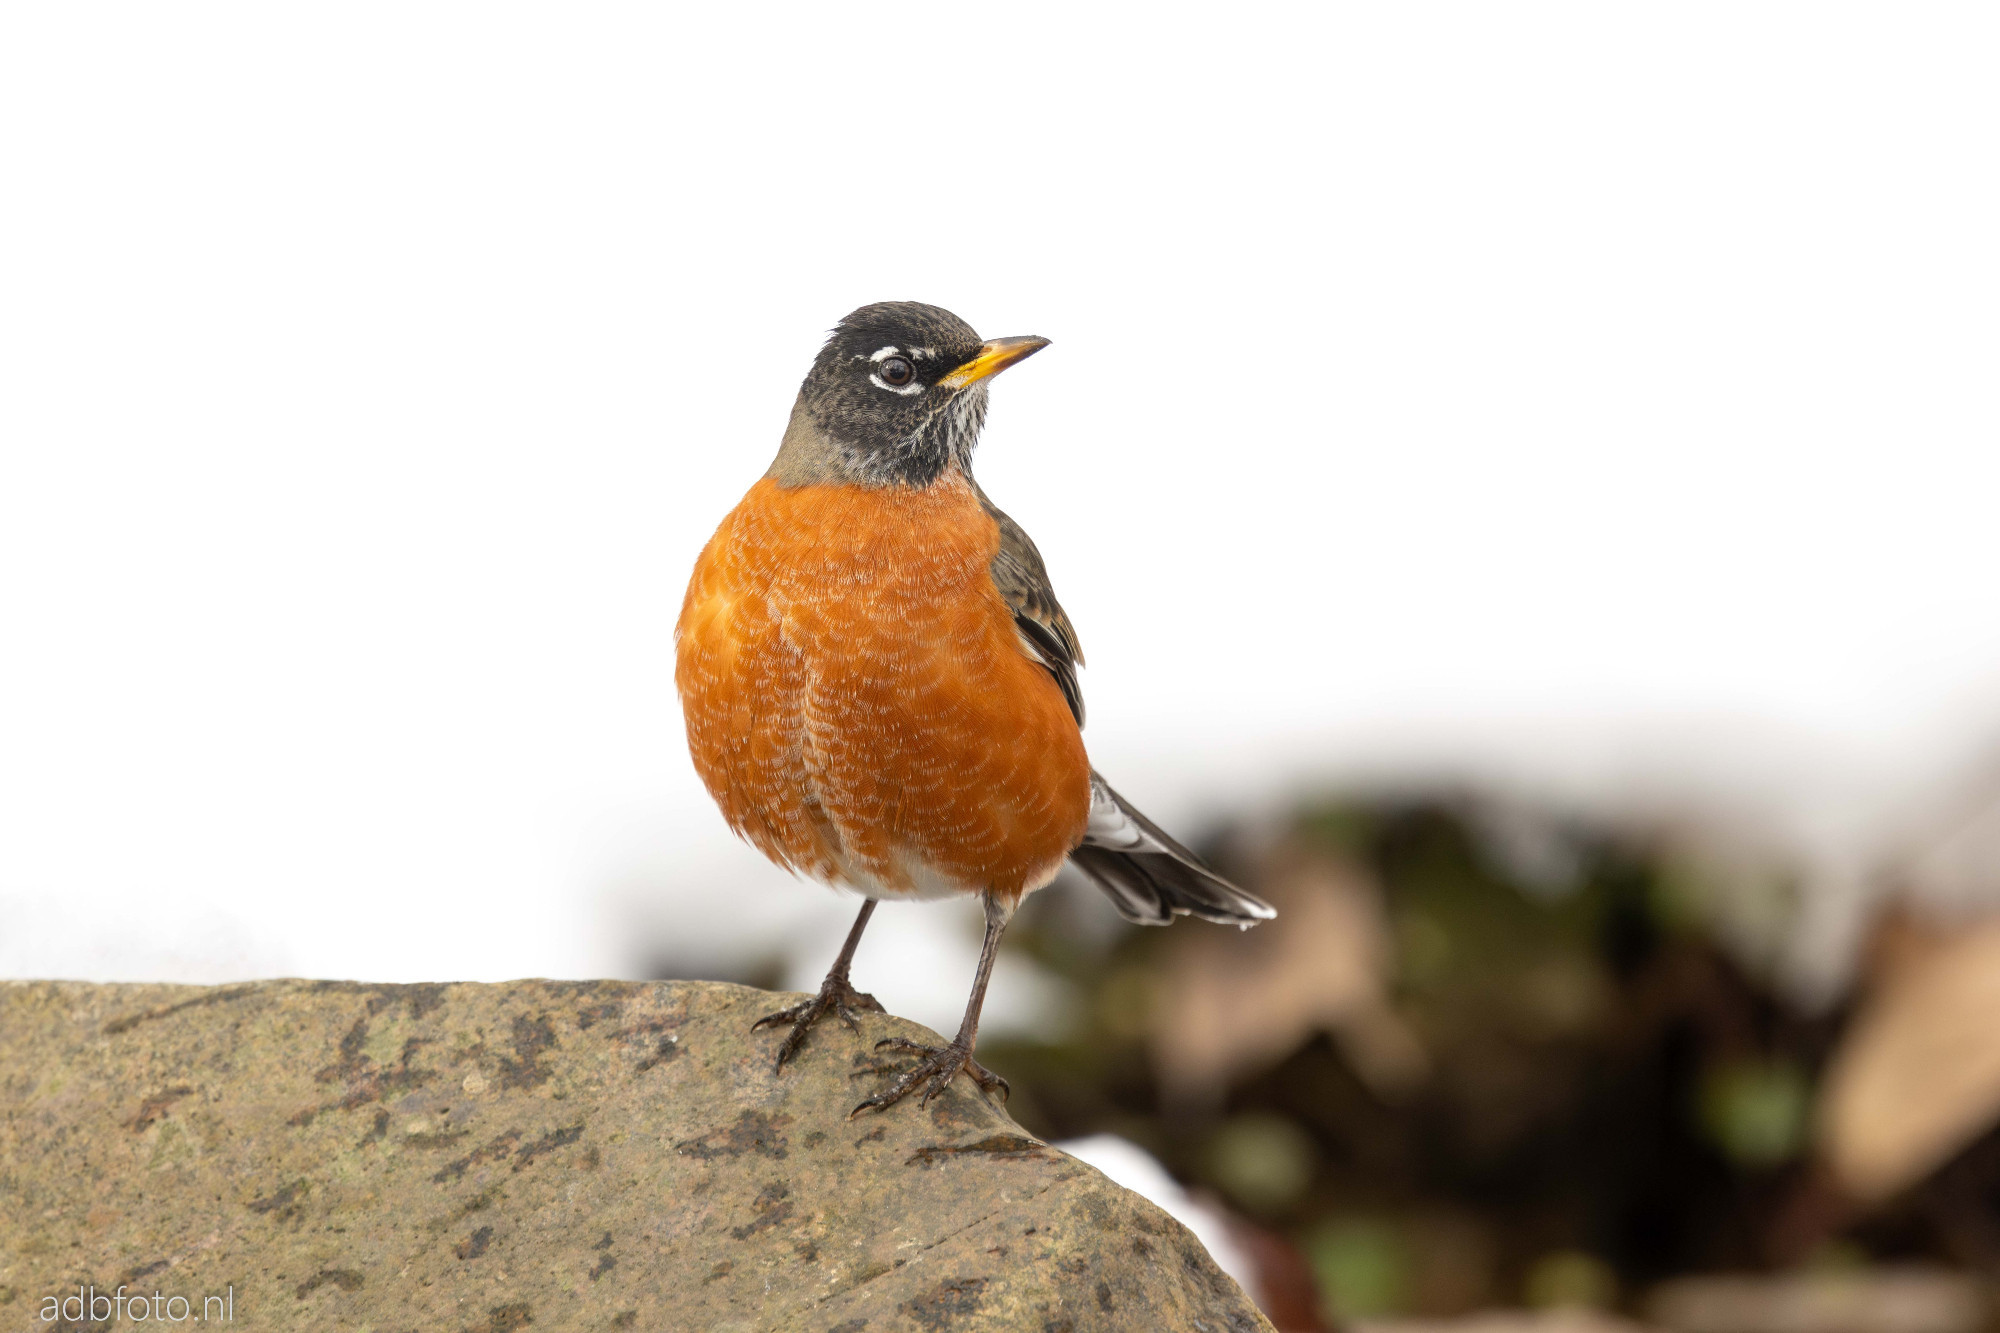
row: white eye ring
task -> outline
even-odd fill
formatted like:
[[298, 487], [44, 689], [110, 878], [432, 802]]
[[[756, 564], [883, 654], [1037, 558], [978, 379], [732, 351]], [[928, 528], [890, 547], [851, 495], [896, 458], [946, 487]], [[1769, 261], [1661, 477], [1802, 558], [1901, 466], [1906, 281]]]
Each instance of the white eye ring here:
[[[926, 386], [914, 374], [914, 367], [909, 366], [906, 358], [904, 367], [912, 373], [908, 383], [901, 385], [892, 385], [872, 370], [869, 376], [870, 382], [880, 389], [903, 396], [913, 396], [922, 392]], [[879, 365], [892, 358], [901, 358], [905, 355], [894, 345], [881, 349], [870, 357], [871, 362]]]

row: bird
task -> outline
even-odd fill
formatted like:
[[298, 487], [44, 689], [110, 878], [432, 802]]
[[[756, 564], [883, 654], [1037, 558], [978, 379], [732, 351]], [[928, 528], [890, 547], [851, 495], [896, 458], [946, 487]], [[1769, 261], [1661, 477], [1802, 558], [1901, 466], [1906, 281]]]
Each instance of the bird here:
[[980, 489], [971, 468], [993, 377], [1050, 344], [1040, 336], [983, 339], [961, 318], [935, 305], [896, 300], [861, 306], [836, 324], [805, 375], [773, 462], [708, 540], [694, 567], [676, 627], [676, 679], [693, 764], [731, 829], [782, 868], [863, 896], [860, 911], [818, 993], [753, 1025], [788, 1028], [774, 1058], [777, 1075], [828, 1013], [858, 1032], [857, 1014], [883, 1008], [850, 980], [853, 956], [878, 901], [978, 896], [986, 919], [982, 948], [959, 1032], [942, 1047], [891, 1037], [876, 1045], [915, 1058], [911, 1066], [848, 1114], [884, 1110], [919, 1088], [925, 1105], [963, 1071], [989, 1096], [1008, 1085], [973, 1058], [978, 1023], [1001, 935], [1022, 899], [1072, 865], [1133, 922], [1161, 926], [1184, 914], [1245, 928], [1276, 915], [1267, 903], [1226, 880], [1127, 801], [1092, 766], [1083, 743], [1082, 646], [1032, 539]]

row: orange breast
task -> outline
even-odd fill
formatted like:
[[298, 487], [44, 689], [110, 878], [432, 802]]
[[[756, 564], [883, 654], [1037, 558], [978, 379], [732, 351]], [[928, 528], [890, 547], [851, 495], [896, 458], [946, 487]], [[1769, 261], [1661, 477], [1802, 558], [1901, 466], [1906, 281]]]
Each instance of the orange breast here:
[[1021, 651], [1010, 611], [987, 572], [1000, 540], [997, 528], [965, 481], [953, 473], [927, 489], [757, 484], [722, 524], [697, 563], [678, 624], [676, 673], [695, 765], [732, 827], [781, 865], [880, 896], [993, 890], [1016, 896], [1048, 881], [1083, 835], [1090, 802], [1088, 764], [1080, 734], [1053, 679]]

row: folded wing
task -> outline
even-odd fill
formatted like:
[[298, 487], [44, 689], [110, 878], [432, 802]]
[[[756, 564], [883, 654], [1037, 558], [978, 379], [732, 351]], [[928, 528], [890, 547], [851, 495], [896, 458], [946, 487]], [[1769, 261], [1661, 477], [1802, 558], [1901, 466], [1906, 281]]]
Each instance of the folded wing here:
[[1022, 648], [1052, 674], [1080, 728], [1084, 721], [1084, 705], [1076, 673], [1084, 658], [1074, 627], [1056, 598], [1043, 561], [1035, 545], [1023, 529], [978, 490], [979, 499], [1000, 530], [1000, 547], [989, 567], [994, 583], [1011, 609]]
[[[1218, 876], [1197, 857], [1122, 798], [1093, 769], [1091, 813], [1084, 843], [1070, 854], [1070, 863], [1106, 892], [1122, 915], [1136, 923], [1164, 925], [1183, 913], [1245, 928], [1276, 915], [1270, 905]], [[1039, 552], [1024, 530], [981, 493], [981, 502], [1000, 528], [1001, 545], [990, 566], [994, 582], [1012, 611], [1022, 648], [1052, 674], [1079, 726], [1084, 722], [1084, 706], [1075, 668], [1084, 661], [1075, 630], [1057, 600]]]

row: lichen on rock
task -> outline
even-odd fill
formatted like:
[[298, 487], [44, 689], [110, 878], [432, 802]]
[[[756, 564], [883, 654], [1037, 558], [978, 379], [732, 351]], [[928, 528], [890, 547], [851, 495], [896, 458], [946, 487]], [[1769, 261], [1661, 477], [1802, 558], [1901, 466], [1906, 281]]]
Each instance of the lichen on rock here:
[[1025, 1133], [964, 1079], [926, 1108], [911, 1102], [849, 1122], [845, 1114], [878, 1079], [877, 1038], [937, 1039], [912, 1023], [867, 1015], [860, 1035], [826, 1024], [781, 1076], [771, 1073], [771, 1035], [749, 1027], [778, 997], [718, 983], [527, 982], [404, 986], [287, 981], [219, 987], [0, 982], [0, 1325], [38, 1326], [48, 1298], [184, 1299], [191, 1310], [227, 1295], [232, 1322], [251, 1328], [468, 1330], [548, 1329], [918, 1331], [1198, 1329], [1234, 1333], [1271, 1327], [1186, 1230], [1151, 1204]]

